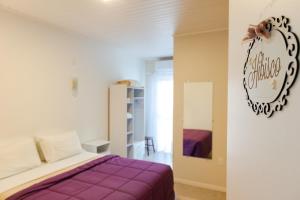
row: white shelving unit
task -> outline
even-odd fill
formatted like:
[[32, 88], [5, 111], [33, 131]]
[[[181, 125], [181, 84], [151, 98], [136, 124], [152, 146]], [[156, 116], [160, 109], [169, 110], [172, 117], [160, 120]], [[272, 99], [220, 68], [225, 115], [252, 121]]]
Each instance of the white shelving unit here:
[[128, 87], [125, 85], [112, 85], [110, 88], [109, 113], [109, 125], [110, 147], [112, 153], [126, 157], [133, 157], [134, 153], [134, 143], [141, 140], [144, 140], [144, 87]]

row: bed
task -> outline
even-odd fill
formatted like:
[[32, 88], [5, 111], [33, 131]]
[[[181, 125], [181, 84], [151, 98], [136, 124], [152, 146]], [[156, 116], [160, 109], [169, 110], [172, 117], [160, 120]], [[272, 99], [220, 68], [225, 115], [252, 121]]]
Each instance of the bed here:
[[187, 156], [200, 157], [205, 158], [209, 158], [211, 157], [212, 143], [212, 132], [208, 130], [192, 129], [184, 129], [183, 132], [183, 155]]
[[40, 167], [8, 178], [0, 182], [1, 192], [0, 199], [15, 200], [33, 200], [37, 199], [42, 200], [62, 200], [66, 199], [71, 200], [122, 200], [174, 200], [173, 181], [173, 175], [170, 167], [162, 164], [124, 158], [113, 155], [104, 155], [100, 156], [92, 153], [84, 152], [83, 153], [56, 163], [45, 164]]
[[[50, 162], [49, 158], [55, 158], [45, 154], [47, 162], [41, 162], [35, 167], [0, 179], [0, 200], [101, 200], [174, 200], [175, 196], [173, 188], [173, 174], [172, 170], [169, 166], [161, 164], [145, 161], [125, 158], [115, 155], [98, 154], [90, 153], [80, 149], [80, 153]], [[65, 136], [55, 136], [55, 145], [61, 142], [66, 146], [68, 142]], [[16, 143], [21, 149], [23, 143], [25, 144], [24, 149], [29, 151], [28, 145], [32, 146], [34, 142], [24, 142], [20, 140], [20, 145]], [[0, 158], [2, 164], [5, 157], [9, 160], [15, 157], [18, 153], [14, 156], [10, 156], [6, 153], [1, 153]], [[28, 158], [18, 159], [21, 164], [28, 162], [22, 160], [28, 160], [34, 155], [30, 154]], [[3, 176], [3, 165], [0, 165], [0, 171]], [[65, 152], [71, 153], [68, 148], [64, 147]], [[62, 155], [60, 151], [56, 156]], [[33, 146], [32, 153], [35, 151]], [[73, 139], [68, 136], [69, 140]], [[70, 148], [74, 148], [69, 145]]]

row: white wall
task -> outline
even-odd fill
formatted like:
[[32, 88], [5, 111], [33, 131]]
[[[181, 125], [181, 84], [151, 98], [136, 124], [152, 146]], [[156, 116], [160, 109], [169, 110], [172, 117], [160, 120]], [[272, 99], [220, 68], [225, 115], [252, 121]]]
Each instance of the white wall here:
[[247, 44], [242, 45], [241, 41], [247, 30], [249, 24], [255, 24], [268, 17], [273, 16], [277, 17], [283, 15], [290, 18], [293, 30], [300, 36], [300, 20], [299, 16], [300, 0], [230, 0], [229, 57], [229, 92], [228, 123], [228, 181], [227, 185], [228, 191], [228, 200], [300, 200], [300, 147], [299, 143], [300, 139], [299, 129], [300, 97], [300, 83], [299, 78], [291, 90], [291, 94], [288, 99], [288, 105], [284, 107], [283, 111], [275, 113], [273, 117], [269, 119], [263, 116], [256, 116], [247, 105], [245, 94], [242, 82], [243, 67], [246, 56]]
[[[34, 21], [25, 17], [19, 16], [0, 10], [0, 117], [0, 136], [21, 135], [31, 135], [41, 130], [56, 129], [76, 129], [79, 133], [82, 140], [87, 140], [99, 137], [106, 138], [108, 130], [108, 88], [115, 80], [126, 78], [142, 80], [142, 62], [130, 54], [124, 53], [119, 49], [115, 49], [79, 35], [74, 34], [46, 24]], [[73, 97], [71, 89], [71, 81], [72, 77], [77, 77], [79, 81], [78, 95]]]
[[184, 85], [184, 109], [183, 128], [188, 129], [212, 130], [213, 130], [213, 110], [212, 112], [213, 106], [213, 82], [185, 82]]

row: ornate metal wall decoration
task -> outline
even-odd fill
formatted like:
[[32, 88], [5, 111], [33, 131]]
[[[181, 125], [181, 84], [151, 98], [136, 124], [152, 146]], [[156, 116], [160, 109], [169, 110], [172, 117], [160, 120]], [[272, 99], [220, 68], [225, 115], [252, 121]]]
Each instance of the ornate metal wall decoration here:
[[287, 98], [290, 93], [290, 89], [294, 83], [297, 77], [299, 69], [299, 41], [297, 35], [292, 32], [289, 19], [283, 16], [278, 18], [274, 17], [264, 21], [255, 26], [251, 25], [248, 30], [248, 34], [244, 40], [251, 40], [248, 51], [247, 50], [248, 55], [244, 65], [243, 76], [243, 83], [248, 104], [257, 115], [262, 114], [270, 118], [276, 111], [281, 111], [283, 107], [287, 104]]

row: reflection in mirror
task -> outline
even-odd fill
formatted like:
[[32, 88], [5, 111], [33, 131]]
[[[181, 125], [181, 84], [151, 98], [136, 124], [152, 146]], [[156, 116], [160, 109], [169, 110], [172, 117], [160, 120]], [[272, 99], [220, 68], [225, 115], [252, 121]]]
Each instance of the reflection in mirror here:
[[213, 108], [213, 82], [186, 82], [184, 85], [184, 108], [183, 131], [183, 155], [186, 156], [205, 158], [212, 159], [212, 134], [213, 120], [212, 116]]

